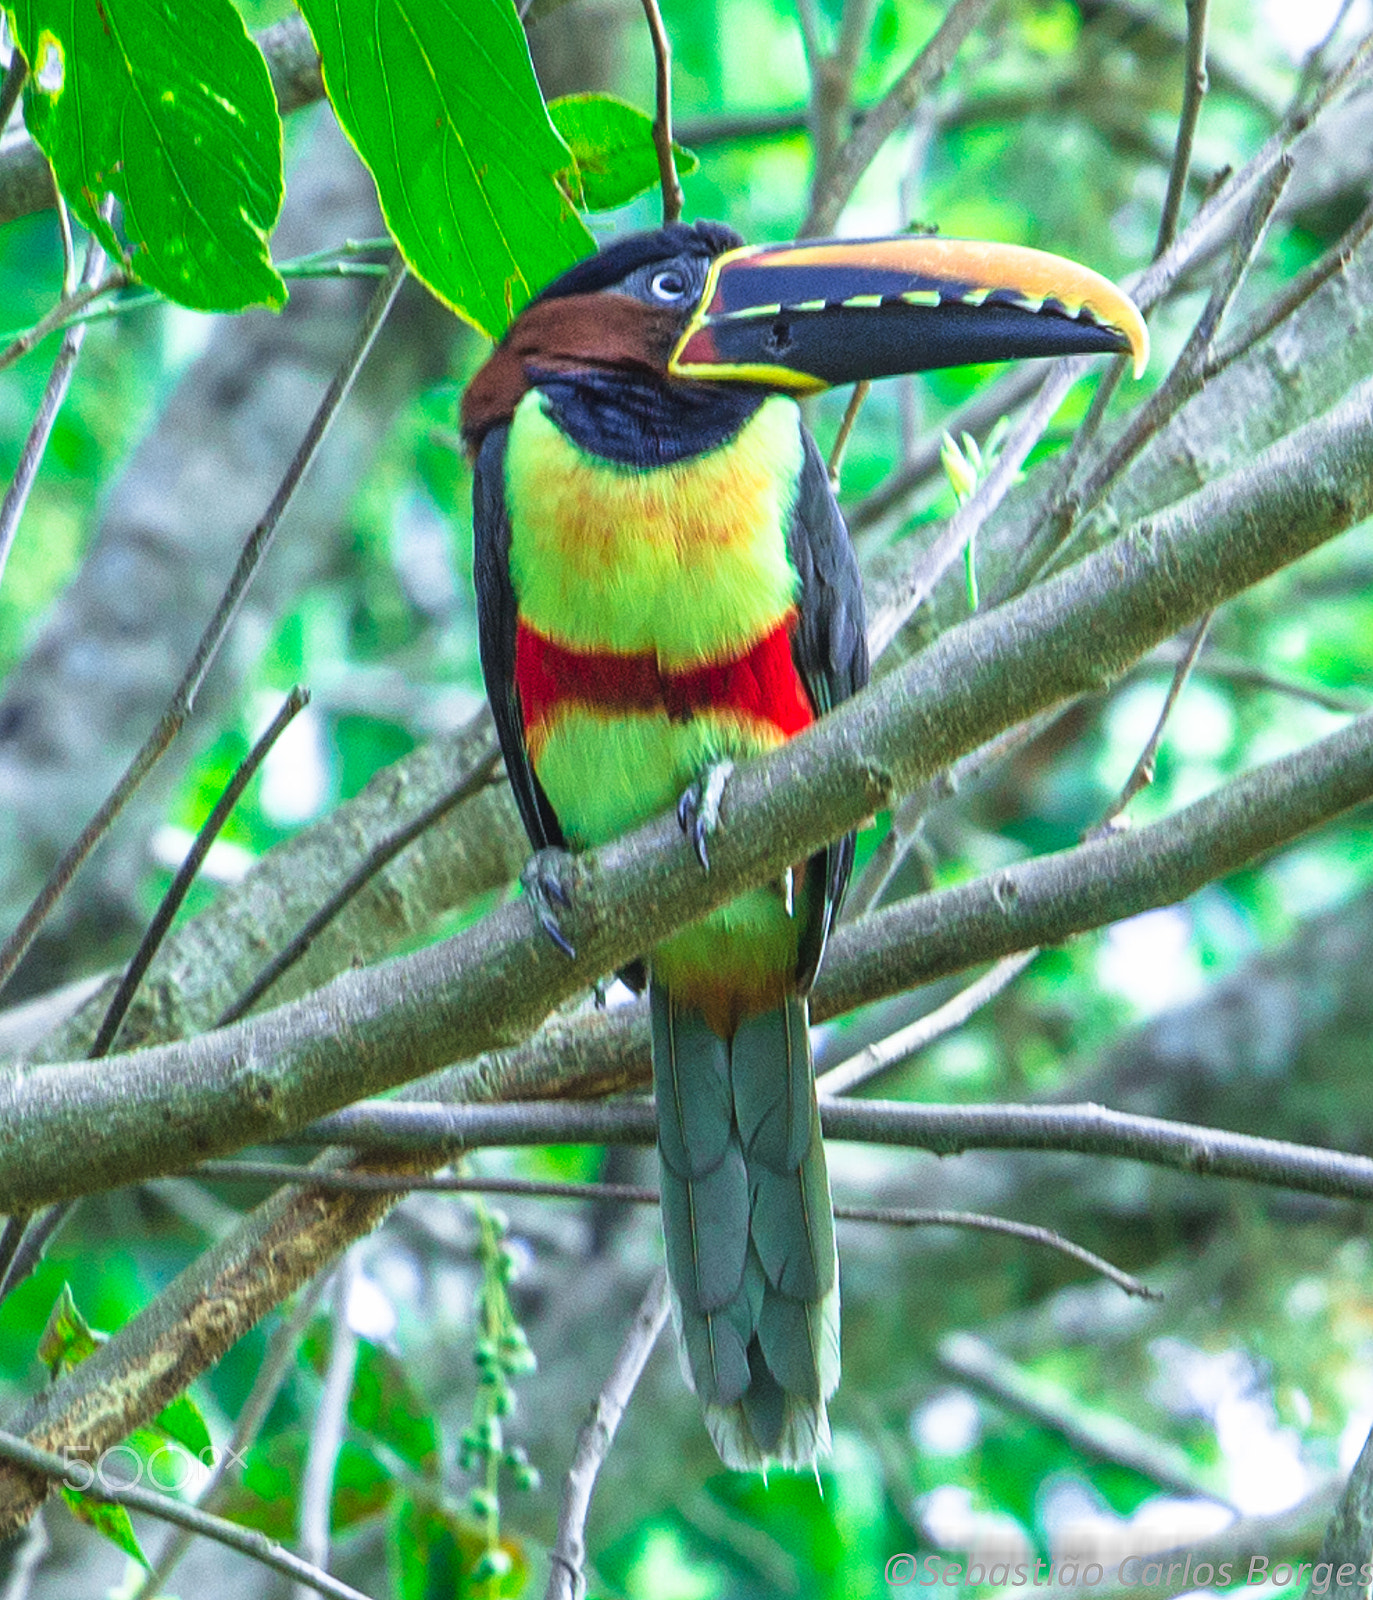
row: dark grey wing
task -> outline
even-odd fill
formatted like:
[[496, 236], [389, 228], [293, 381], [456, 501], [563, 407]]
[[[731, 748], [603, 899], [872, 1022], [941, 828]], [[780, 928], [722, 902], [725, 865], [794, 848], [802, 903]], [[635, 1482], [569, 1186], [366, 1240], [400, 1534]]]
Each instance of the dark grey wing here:
[[508, 427], [503, 424], [487, 432], [475, 461], [473, 482], [474, 578], [477, 597], [480, 657], [488, 695], [508, 775], [524, 826], [535, 849], [567, 846], [564, 836], [551, 806], [530, 765], [515, 674], [517, 608], [509, 570], [510, 525], [505, 502], [504, 464]]
[[[799, 620], [793, 639], [793, 658], [817, 716], [828, 712], [862, 688], [869, 678], [865, 611], [860, 576], [849, 536], [829, 483], [827, 468], [813, 440], [803, 428], [804, 457], [787, 550], [800, 579]], [[825, 893], [802, 934], [798, 967], [798, 988], [804, 993], [814, 978], [850, 876], [854, 853], [854, 834], [849, 834], [812, 859], [811, 870], [824, 871]]]

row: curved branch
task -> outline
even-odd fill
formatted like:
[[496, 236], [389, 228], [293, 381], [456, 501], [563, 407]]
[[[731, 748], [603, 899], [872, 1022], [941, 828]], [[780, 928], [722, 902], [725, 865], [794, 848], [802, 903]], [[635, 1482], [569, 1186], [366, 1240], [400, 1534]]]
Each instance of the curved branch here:
[[[134, 1485], [116, 1488], [105, 1484], [99, 1472], [91, 1472], [92, 1483], [82, 1491], [94, 1499], [143, 1512], [213, 1540], [336, 1600], [368, 1600], [368, 1596], [285, 1550], [262, 1533], [205, 1512], [167, 1496]], [[54, 1454], [11, 1434], [0, 1432], [0, 1458], [17, 1464], [32, 1475], [43, 1475], [55, 1482], [71, 1482], [74, 1470], [83, 1464]]]
[[[566, 924], [580, 955], [571, 962], [538, 935], [524, 903], [506, 905], [469, 930], [420, 953], [340, 978], [306, 999], [214, 1034], [89, 1066], [69, 1065], [10, 1075], [0, 1097], [0, 1209], [13, 1210], [136, 1179], [288, 1132], [330, 1109], [433, 1071], [454, 1058], [521, 1041], [558, 1005], [680, 926], [800, 860], [1007, 725], [1106, 682], [1192, 617], [1373, 512], [1373, 382], [1331, 412], [1268, 450], [1246, 469], [1206, 488], [1010, 604], [976, 616], [833, 715], [732, 778], [707, 877], [670, 816], [568, 864], [574, 903]], [[1313, 787], [1292, 764], [1274, 763], [1249, 784], [1269, 831], [1249, 836], [1258, 850], [1300, 831], [1273, 801], [1275, 792], [1295, 791], [1311, 823], [1367, 796], [1373, 776], [1367, 718], [1308, 752], [1321, 776]], [[1007, 873], [972, 887], [974, 911], [1005, 916]], [[1148, 904], [1154, 863], [1142, 849], [1121, 862]], [[1097, 923], [1118, 912], [1103, 877]], [[1015, 948], [1056, 941], [1064, 931], [1020, 936]], [[1053, 903], [1043, 903], [1039, 921], [1050, 928], [1062, 921]], [[898, 908], [870, 920], [888, 932]], [[907, 959], [888, 949], [887, 977]], [[1174, 863], [1176, 880], [1186, 879], [1189, 863]]]

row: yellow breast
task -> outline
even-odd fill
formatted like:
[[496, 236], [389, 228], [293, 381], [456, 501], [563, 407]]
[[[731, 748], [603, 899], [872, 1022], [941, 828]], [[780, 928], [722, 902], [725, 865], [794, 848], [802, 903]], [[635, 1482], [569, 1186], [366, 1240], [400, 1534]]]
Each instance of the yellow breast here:
[[735, 657], [776, 626], [797, 600], [798, 578], [787, 557], [786, 540], [804, 456], [797, 405], [783, 396], [770, 396], [734, 438], [719, 448], [682, 462], [645, 470], [588, 456], [547, 417], [537, 391], [528, 393], [515, 411], [506, 454], [507, 502], [511, 525], [510, 569], [521, 616], [542, 632], [576, 649], [634, 653], [654, 650], [664, 668], [676, 669]]

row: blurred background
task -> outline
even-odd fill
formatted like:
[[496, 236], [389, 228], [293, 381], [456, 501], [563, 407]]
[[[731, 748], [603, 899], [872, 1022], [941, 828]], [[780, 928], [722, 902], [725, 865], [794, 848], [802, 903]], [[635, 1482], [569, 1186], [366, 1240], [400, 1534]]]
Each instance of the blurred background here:
[[[1162, 1302], [1135, 1301], [1059, 1254], [979, 1233], [842, 1225], [845, 1379], [833, 1407], [836, 1448], [818, 1483], [779, 1474], [766, 1483], [721, 1472], [665, 1337], [655, 1354], [600, 1482], [591, 1522], [592, 1593], [656, 1600], [882, 1596], [894, 1552], [996, 1561], [1203, 1543], [1240, 1515], [1256, 1553], [1313, 1558], [1338, 1484], [1373, 1425], [1373, 1264], [1360, 1207], [1079, 1157], [980, 1155], [952, 1159], [835, 1144], [837, 1200], [979, 1209], [1055, 1227], [1166, 1293]], [[68, 894], [5, 997], [0, 1055], [35, 1048], [61, 994], [126, 958], [205, 814], [293, 682], [314, 695], [239, 804], [182, 916], [206, 912], [260, 860], [426, 742], [461, 730], [482, 706], [471, 576], [470, 480], [456, 438], [456, 400], [488, 347], [410, 284], [175, 750]], [[158, 305], [94, 322], [0, 591], [0, 924], [8, 930], [155, 720], [371, 291], [367, 281], [293, 279], [287, 312], [217, 319]], [[573, 1434], [604, 1378], [660, 1250], [653, 1212], [565, 1202], [512, 1202], [502, 1258], [487, 1214], [460, 1200], [414, 1196], [355, 1251], [318, 1300], [229, 1512], [287, 1539], [330, 1351], [355, 1335], [356, 1387], [334, 1494], [334, 1570], [377, 1596], [538, 1593]], [[1081, 1100], [1358, 1151], [1373, 1143], [1373, 817], [1367, 808], [1190, 899], [1042, 953], [992, 1004], [885, 1076], [875, 1093], [930, 1101]], [[1180, 0], [1000, 0], [916, 118], [885, 145], [840, 220], [848, 235], [928, 228], [1052, 248], [1119, 279], [1151, 259], [1181, 101], [1187, 16]], [[1223, 608], [1174, 713], [1135, 822], [1165, 814], [1373, 704], [1373, 530], [1363, 527]], [[813, 173], [808, 56], [794, 0], [667, 0], [678, 138], [698, 155], [684, 214], [725, 219], [751, 241], [793, 236], [807, 211]], [[1151, 733], [1178, 656], [1171, 648], [930, 808], [889, 895], [942, 886], [1075, 842], [1108, 810]], [[265, 1190], [167, 1181], [86, 1201], [0, 1316], [0, 1401], [7, 1413], [44, 1380], [35, 1345], [64, 1281], [93, 1326], [117, 1329]], [[1370, 0], [1211, 0], [1209, 78], [1183, 217], [1277, 128], [1321, 44], [1333, 60], [1373, 25]], [[844, 463], [843, 495], [865, 563], [926, 531], [957, 504], [936, 458], [899, 498], [879, 494], [994, 374], [970, 369], [876, 384]], [[1309, 139], [1233, 315], [1241, 319], [1345, 236], [1373, 189], [1373, 96], [1364, 90]], [[498, 1588], [470, 1577], [483, 1517], [461, 1438], [473, 1426], [481, 1297], [511, 1269], [510, 1306], [539, 1362], [517, 1377], [504, 1430], [536, 1470], [503, 1482], [497, 1510], [513, 1572]], [[535, 1], [526, 25], [545, 95], [607, 89], [651, 111], [653, 57], [635, 0]], [[320, 104], [287, 119], [288, 200], [273, 252], [280, 261], [382, 232], [369, 181]], [[123, 1554], [53, 1504], [0, 1583], [7, 1598], [135, 1594]], [[61, 292], [62, 253], [52, 213], [0, 228], [0, 336], [34, 323]], [[873, 104], [940, 21], [942, 5], [875, 0], [851, 89], [855, 109]], [[652, 1182], [652, 1155], [566, 1149], [483, 1154], [478, 1171]], [[946, 1001], [959, 978], [825, 1027], [817, 1043], [822, 1068]], [[195, 1386], [215, 1439], [226, 1437], [263, 1361], [275, 1318]], [[52, 363], [48, 344], [0, 375], [0, 479], [8, 481]], [[1152, 320], [1154, 385], [1188, 337], [1218, 264], [1204, 255]], [[258, 1568], [200, 1544], [163, 1592], [278, 1593]], [[501, 800], [504, 860], [484, 889], [392, 942], [401, 949], [462, 927], [504, 893], [524, 849]], [[1075, 388], [1026, 469], [1064, 449], [1092, 399], [1095, 378]], [[653, 193], [591, 223], [600, 238], [657, 223]], [[931, 629], [967, 614], [961, 570], [928, 608]], [[802, 7], [825, 48], [844, 23], [840, 0]], [[848, 397], [813, 402], [810, 424], [828, 450]], [[1350, 264], [1373, 324], [1373, 262], [1361, 244]], [[266, 2], [240, 7], [255, 30], [286, 14]], [[1336, 346], [1370, 337], [1354, 324], [1329, 330]], [[860, 865], [889, 826], [884, 816], [860, 843]], [[1113, 417], [1148, 391], [1125, 384]]]

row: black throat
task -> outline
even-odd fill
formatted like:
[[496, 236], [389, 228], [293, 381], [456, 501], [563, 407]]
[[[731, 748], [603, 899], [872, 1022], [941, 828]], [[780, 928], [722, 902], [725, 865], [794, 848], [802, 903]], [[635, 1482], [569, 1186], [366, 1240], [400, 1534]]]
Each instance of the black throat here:
[[767, 391], [743, 384], [666, 384], [645, 376], [593, 369], [569, 373], [530, 370], [530, 378], [542, 397], [546, 412], [564, 434], [588, 454], [637, 468], [652, 469], [686, 460], [721, 446], [733, 438], [762, 405]]

